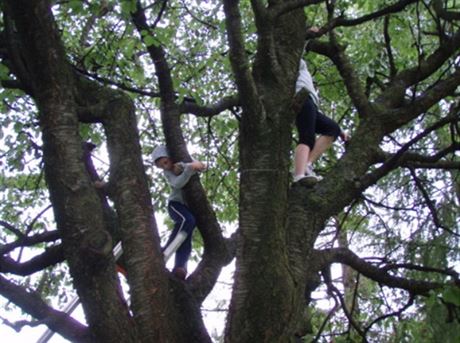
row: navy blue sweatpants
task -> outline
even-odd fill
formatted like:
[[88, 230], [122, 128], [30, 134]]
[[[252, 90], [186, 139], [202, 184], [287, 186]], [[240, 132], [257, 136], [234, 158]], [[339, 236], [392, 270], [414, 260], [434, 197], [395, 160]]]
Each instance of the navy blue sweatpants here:
[[173, 201], [168, 202], [168, 212], [171, 218], [175, 222], [174, 228], [168, 240], [164, 249], [171, 243], [179, 232], [182, 231], [187, 233], [187, 237], [180, 247], [177, 249], [175, 256], [175, 268], [179, 267], [186, 268], [187, 262], [191, 253], [192, 247], [192, 236], [196, 223], [195, 217], [194, 216], [187, 206], [179, 202]]

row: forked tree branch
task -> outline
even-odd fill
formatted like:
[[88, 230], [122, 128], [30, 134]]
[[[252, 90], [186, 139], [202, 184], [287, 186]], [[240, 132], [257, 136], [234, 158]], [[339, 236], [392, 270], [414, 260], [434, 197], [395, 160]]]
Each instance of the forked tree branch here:
[[53, 242], [61, 238], [60, 234], [57, 230], [55, 231], [51, 231], [38, 234], [31, 236], [25, 236], [11, 243], [8, 243], [4, 245], [0, 246], [0, 255], [6, 254], [19, 247], [25, 247], [35, 245], [39, 243]]
[[364, 330], [364, 335], [365, 337], [373, 325], [387, 318], [394, 316], [399, 316], [410, 307], [414, 302], [414, 298], [416, 298], [412, 295], [410, 295], [410, 297], [407, 303], [399, 309], [390, 313], [380, 316], [367, 325]]
[[358, 256], [350, 250], [345, 248], [332, 248], [319, 251], [320, 250], [315, 250], [315, 258], [318, 258], [321, 262], [320, 264], [322, 268], [332, 263], [344, 263], [368, 278], [388, 287], [403, 289], [414, 295], [427, 295], [429, 291], [443, 287], [442, 283], [433, 282], [409, 279], [397, 276], [391, 275], [383, 268], [380, 268], [366, 261]]
[[41, 322], [49, 327], [54, 331], [57, 332], [65, 338], [71, 341], [84, 342], [90, 342], [90, 333], [87, 327], [83, 325], [64, 312], [55, 310], [46, 304], [41, 298], [39, 294], [33, 291], [29, 291], [24, 288], [13, 283], [0, 275], [0, 295], [1, 295]]
[[[217, 219], [198, 177], [194, 175], [184, 189], [187, 201], [196, 217], [198, 228], [203, 237], [205, 250], [203, 257], [195, 271], [188, 279], [189, 288], [197, 301], [202, 302], [213, 288], [223, 266], [229, 263], [234, 256], [231, 241], [224, 239]], [[169, 66], [162, 46], [148, 45], [147, 50], [155, 66], [159, 85], [161, 104], [161, 114], [168, 150], [173, 159], [184, 161], [191, 160], [187, 150], [180, 123], [180, 107], [176, 102], [175, 93]], [[132, 16], [133, 22], [139, 32], [146, 32], [155, 37], [155, 33], [148, 24], [144, 11], [138, 2], [137, 10]]]
[[452, 113], [438, 121], [418, 134], [406, 143], [394, 154], [389, 154], [382, 152], [376, 155], [376, 162], [382, 162], [382, 166], [362, 177], [360, 181], [361, 185], [366, 188], [374, 183], [392, 170], [400, 166], [407, 165], [407, 166], [418, 162], [419, 164], [428, 163], [436, 163], [440, 166], [450, 167], [449, 169], [458, 165], [458, 162], [450, 162], [446, 161], [438, 162], [446, 153], [458, 151], [458, 144], [453, 144], [451, 147], [440, 152], [434, 156], [424, 156], [417, 154], [410, 153], [409, 149], [422, 139], [426, 137], [431, 133], [440, 128], [448, 124], [457, 122], [459, 118], [458, 117], [457, 109], [453, 109]]
[[247, 56], [243, 37], [241, 19], [241, 15], [238, 6], [240, 1], [234, 0], [224, 0], [224, 8], [228, 38], [230, 49], [230, 59], [239, 94], [245, 95], [240, 100], [243, 107], [250, 113], [254, 115], [261, 115], [260, 102], [255, 84], [250, 68], [250, 64]]
[[239, 99], [237, 95], [225, 97], [218, 102], [205, 106], [199, 105], [193, 102], [185, 101], [179, 105], [179, 109], [180, 113], [187, 113], [195, 115], [199, 117], [211, 117], [219, 114], [226, 110], [229, 110], [235, 107], [239, 106]]
[[435, 11], [438, 16], [445, 20], [450, 21], [460, 20], [460, 12], [450, 11], [444, 8], [443, 5], [443, 1], [441, 0], [434, 0], [433, 3], [433, 7]]
[[64, 261], [64, 253], [61, 245], [46, 249], [46, 251], [39, 255], [34, 257], [29, 260], [25, 262], [16, 262], [11, 258], [7, 256], [0, 256], [0, 272], [5, 273], [13, 273], [11, 274], [26, 276], [42, 270], [48, 267]]

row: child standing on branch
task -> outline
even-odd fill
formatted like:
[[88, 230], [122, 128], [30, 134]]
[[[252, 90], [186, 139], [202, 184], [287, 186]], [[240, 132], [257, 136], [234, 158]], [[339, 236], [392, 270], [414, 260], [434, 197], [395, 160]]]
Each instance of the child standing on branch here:
[[199, 161], [193, 161], [189, 163], [182, 162], [174, 163], [170, 157], [165, 146], [161, 145], [156, 148], [153, 153], [154, 162], [157, 167], [163, 170], [164, 175], [171, 187], [172, 191], [168, 199], [168, 212], [171, 218], [174, 222], [174, 228], [163, 250], [166, 261], [175, 251], [175, 262], [173, 272], [179, 279], [185, 279], [187, 272], [187, 262], [191, 253], [192, 247], [192, 236], [195, 225], [195, 217], [188, 207], [184, 198], [182, 189], [193, 175], [206, 169], [206, 165]]
[[[296, 118], [296, 125], [299, 136], [299, 143], [295, 149], [294, 168], [294, 182], [304, 179], [308, 180], [313, 183], [320, 181], [322, 177], [315, 174], [312, 164], [330, 147], [339, 135], [345, 143], [348, 139], [347, 134], [341, 130], [339, 126], [336, 122], [319, 111], [319, 104], [320, 100], [311, 75], [308, 70], [306, 62], [302, 59], [300, 60], [298, 77], [296, 83], [296, 93], [298, 93], [303, 89], [307, 91], [309, 96], [304, 102]], [[309, 29], [314, 32], [318, 32], [319, 28], [313, 27]], [[321, 135], [317, 140], [315, 136], [318, 133]]]

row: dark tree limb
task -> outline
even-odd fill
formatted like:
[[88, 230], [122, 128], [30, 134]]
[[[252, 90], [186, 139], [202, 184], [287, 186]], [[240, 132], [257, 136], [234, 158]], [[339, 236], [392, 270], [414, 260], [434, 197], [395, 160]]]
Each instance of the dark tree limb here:
[[436, 207], [428, 192], [425, 188], [422, 182], [415, 172], [413, 168], [409, 168], [410, 173], [414, 182], [416, 186], [419, 190], [430, 212], [433, 222], [437, 228], [441, 228], [446, 231], [453, 235], [460, 236], [460, 235], [454, 232], [441, 223], [440, 219], [438, 215]]
[[[307, 31], [306, 35], [306, 39], [310, 39], [319, 37], [332, 30], [337, 27], [343, 26], [344, 27], [353, 27], [391, 14], [400, 12], [405, 9], [408, 5], [418, 2], [420, 0], [401, 0], [401, 1], [383, 8], [379, 10], [354, 19], [348, 19], [343, 16], [335, 17], [331, 17], [328, 23], [317, 32]], [[271, 16], [278, 16], [285, 13], [300, 8], [327, 1], [321, 0], [292, 0], [281, 2], [271, 8]]]
[[23, 89], [26, 93], [31, 95], [33, 93], [32, 86], [32, 80], [30, 76], [26, 66], [24, 62], [24, 57], [22, 53], [23, 48], [20, 41], [17, 37], [14, 31], [15, 24], [12, 19], [11, 12], [10, 14], [7, 6], [4, 11], [4, 17], [6, 36], [6, 45], [8, 54], [7, 63], [10, 65], [13, 72], [16, 76], [20, 85], [20, 89]]
[[394, 269], [404, 269], [415, 270], [424, 272], [429, 273], [436, 273], [444, 275], [448, 275], [452, 277], [456, 281], [460, 280], [459, 275], [454, 269], [443, 269], [428, 267], [405, 263], [390, 263], [388, 264], [387, 264], [381, 268], [383, 271], [387, 272]]
[[368, 278], [388, 287], [403, 289], [414, 295], [428, 295], [430, 290], [441, 288], [444, 284], [433, 282], [408, 279], [388, 274], [384, 269], [377, 267], [363, 260], [350, 250], [345, 248], [333, 248], [320, 251], [315, 251], [315, 255], [322, 261], [323, 266], [336, 262], [339, 263], [344, 263]]
[[447, 21], [455, 21], [460, 20], [460, 12], [450, 11], [444, 8], [442, 0], [435, 0], [431, 3], [433, 3], [433, 7], [437, 15], [441, 18]]
[[400, 0], [400, 1], [374, 12], [355, 19], [348, 19], [341, 17], [337, 18], [333, 23], [333, 27], [342, 26], [348, 27], [357, 25], [391, 14], [400, 12], [406, 8], [407, 6], [417, 2], [420, 0]]
[[458, 113], [455, 111], [452, 113], [435, 123], [418, 134], [408, 142], [401, 147], [396, 154], [387, 154], [380, 152], [375, 154], [375, 162], [381, 162], [384, 164], [374, 171], [363, 176], [360, 180], [362, 187], [366, 188], [374, 183], [392, 170], [402, 165], [411, 165], [412, 162], [419, 163], [437, 163], [442, 165], [454, 167], [459, 163], [455, 162], [437, 162], [446, 154], [458, 150], [457, 144], [433, 156], [429, 157], [408, 153], [409, 149], [416, 143], [436, 130], [450, 123], [458, 121]]
[[[229, 263], [234, 256], [232, 244], [224, 240], [219, 224], [198, 177], [194, 176], [184, 189], [188, 203], [197, 220], [197, 224], [204, 241], [204, 255], [196, 270], [188, 279], [189, 286], [198, 301], [202, 302], [213, 287], [223, 266]], [[169, 152], [175, 160], [190, 161], [191, 158], [187, 151], [185, 142], [180, 125], [180, 107], [176, 103], [175, 94], [168, 64], [162, 47], [149, 45], [147, 49], [155, 66], [160, 89], [162, 120]], [[138, 10], [133, 16], [133, 21], [139, 32], [146, 31], [154, 35], [141, 8], [138, 5]], [[227, 106], [232, 103], [233, 99], [224, 99], [220, 106]]]
[[407, 303], [402, 307], [398, 310], [381, 316], [375, 319], [364, 328], [364, 332], [363, 333], [365, 337], [373, 325], [381, 321], [393, 316], [401, 316], [403, 312], [407, 310], [409, 307], [413, 305], [415, 298], [415, 297], [411, 294], [409, 299]]
[[258, 116], [262, 115], [261, 105], [255, 83], [251, 73], [249, 60], [248, 59], [245, 48], [241, 24], [241, 15], [238, 8], [239, 1], [233, 0], [224, 0], [224, 10], [226, 18], [226, 24], [230, 49], [230, 59], [239, 94], [243, 95], [240, 100], [243, 107], [247, 112]]
[[292, 11], [303, 7], [307, 7], [312, 5], [322, 3], [326, 1], [324, 0], [289, 0], [287, 1], [280, 1], [273, 6], [272, 5], [269, 9], [269, 15], [273, 17], [274, 18], [278, 17], [290, 11]]
[[[455, 171], [460, 169], [460, 162], [450, 161], [439, 161], [435, 162], [425, 161], [418, 161], [424, 158], [417, 157], [406, 162], [402, 160], [401, 166], [416, 169], [434, 169], [451, 170]], [[455, 151], [459, 151], [458, 147]], [[429, 156], [426, 160], [430, 160]]]
[[[5, 221], [1, 220], [0, 221], [0, 226], [2, 226], [7, 230], [11, 232], [16, 235], [19, 239], [25, 238], [25, 234], [20, 230], [18, 229], [13, 225]], [[1, 251], [0, 253], [1, 255]]]
[[15, 261], [11, 258], [7, 256], [0, 257], [0, 272], [5, 273], [11, 273], [17, 275], [26, 276], [42, 270], [47, 267], [55, 265], [58, 263], [63, 262], [65, 258], [62, 246], [59, 245], [48, 248], [40, 255], [36, 256], [25, 262], [20, 263]]
[[[92, 329], [92, 334], [100, 340], [108, 340], [111, 335], [117, 335], [129, 341], [128, 337], [134, 340], [135, 332], [132, 328], [132, 320], [124, 302], [120, 299], [118, 291], [118, 281], [115, 277], [115, 264], [110, 250], [89, 249], [98, 247], [87, 243], [94, 242], [94, 238], [103, 238], [103, 242], [108, 242], [98, 199], [80, 158], [82, 154], [81, 141], [78, 130], [78, 120], [75, 108], [75, 78], [67, 58], [53, 14], [50, 1], [38, 0], [30, 1], [17, 0], [3, 2], [14, 23], [13, 38], [20, 40], [21, 54], [27, 70], [32, 94], [39, 112], [38, 117], [42, 134], [44, 170], [57, 225], [74, 283], [86, 312], [88, 322]], [[56, 326], [52, 330], [59, 331]]]
[[329, 286], [328, 287], [332, 292], [339, 300], [342, 310], [347, 318], [350, 324], [363, 339], [363, 342], [367, 342], [365, 335], [365, 333], [363, 330], [353, 317], [349, 310], [347, 308], [346, 303], [340, 291], [331, 283], [327, 285]]
[[345, 53], [345, 47], [340, 46], [334, 34], [330, 33], [330, 46], [327, 51], [329, 58], [333, 61], [341, 75], [349, 95], [361, 118], [365, 118], [370, 116], [372, 112], [371, 105], [366, 95], [365, 89], [363, 87], [354, 68]]
[[19, 247], [23, 247], [32, 246], [38, 244], [38, 243], [53, 242], [61, 238], [60, 232], [56, 231], [50, 231], [42, 233], [31, 236], [24, 236], [13, 242], [0, 246], [0, 255], [6, 254]]
[[[460, 144], [454, 143], [449, 146], [437, 152], [433, 155], [429, 156], [410, 152], [402, 153], [398, 158], [397, 166], [414, 168], [417, 169], [433, 169], [456, 170], [460, 169], [460, 162], [456, 161], [442, 159], [454, 154], [455, 152], [460, 151]], [[378, 158], [382, 164], [390, 160], [396, 155], [392, 154], [381, 152]]]
[[396, 107], [399, 105], [397, 101], [388, 99], [395, 98], [402, 98], [406, 89], [424, 80], [430, 76], [442, 66], [446, 61], [454, 56], [456, 51], [460, 48], [460, 31], [457, 31], [451, 38], [444, 40], [437, 50], [436, 50], [425, 59], [420, 60], [417, 66], [405, 70], [396, 75], [393, 80], [389, 85], [387, 89], [380, 98], [381, 99], [385, 98], [387, 103], [391, 104], [390, 107]]
[[194, 102], [186, 101], [182, 102], [179, 106], [179, 113], [186, 113], [193, 114], [199, 117], [211, 117], [217, 115], [225, 110], [229, 110], [235, 107], [239, 106], [239, 101], [238, 97], [234, 95], [235, 96], [231, 96], [225, 97], [215, 104], [211, 104], [206, 106], [201, 106]]
[[387, 52], [388, 61], [390, 68], [390, 69], [389, 77], [391, 81], [397, 73], [397, 69], [396, 68], [392, 49], [391, 44], [391, 36], [389, 33], [390, 16], [385, 16], [384, 21], [384, 30], [385, 48]]
[[74, 67], [76, 72], [84, 76], [99, 82], [102, 84], [106, 84], [115, 86], [121, 90], [126, 91], [144, 96], [153, 97], [151, 98], [156, 98], [160, 96], [159, 92], [143, 89], [135, 88], [121, 82], [114, 81], [105, 77], [100, 76], [94, 73], [92, 73], [77, 67]]
[[65, 338], [71, 341], [78, 342], [91, 342], [89, 329], [64, 312], [54, 310], [45, 303], [38, 294], [32, 291], [29, 291], [11, 282], [0, 275], [0, 294], [4, 297], [41, 322], [41, 324], [45, 324], [53, 330], [57, 332]]

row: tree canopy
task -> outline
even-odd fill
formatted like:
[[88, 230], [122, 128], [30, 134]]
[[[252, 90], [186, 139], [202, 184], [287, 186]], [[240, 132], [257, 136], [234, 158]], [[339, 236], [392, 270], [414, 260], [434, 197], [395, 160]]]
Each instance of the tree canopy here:
[[[72, 342], [96, 342], [457, 342], [460, 338], [460, 283], [459, 279], [460, 135], [460, 5], [457, 0], [334, 1], [330, 0], [225, 0], [221, 1], [147, 0], [3, 0], [0, 43], [0, 166], [0, 295], [6, 300], [1, 320], [18, 330], [24, 326], [42, 324]], [[176, 278], [167, 270], [161, 249], [162, 233], [154, 213], [165, 213], [168, 188], [151, 161], [153, 148], [164, 143], [175, 161], [202, 160], [210, 166], [207, 172], [193, 177], [184, 189], [188, 203], [197, 218], [193, 257], [197, 265], [184, 282]], [[321, 97], [321, 109], [352, 136], [346, 146], [337, 142], [315, 165], [323, 180], [313, 186], [300, 182], [292, 184], [292, 152], [298, 140], [293, 125], [299, 102], [306, 98], [294, 88], [300, 59], [306, 59]], [[230, 300], [219, 305], [227, 312], [224, 333], [210, 333], [203, 318], [203, 303], [215, 286], [224, 267], [235, 261]], [[123, 293], [112, 248], [121, 241], [129, 298]], [[63, 306], [77, 294], [87, 320], [83, 324], [62, 311]], [[13, 319], [8, 313], [15, 307], [24, 313], [24, 320]], [[93, 186], [98, 179], [108, 182], [104, 190]]]

